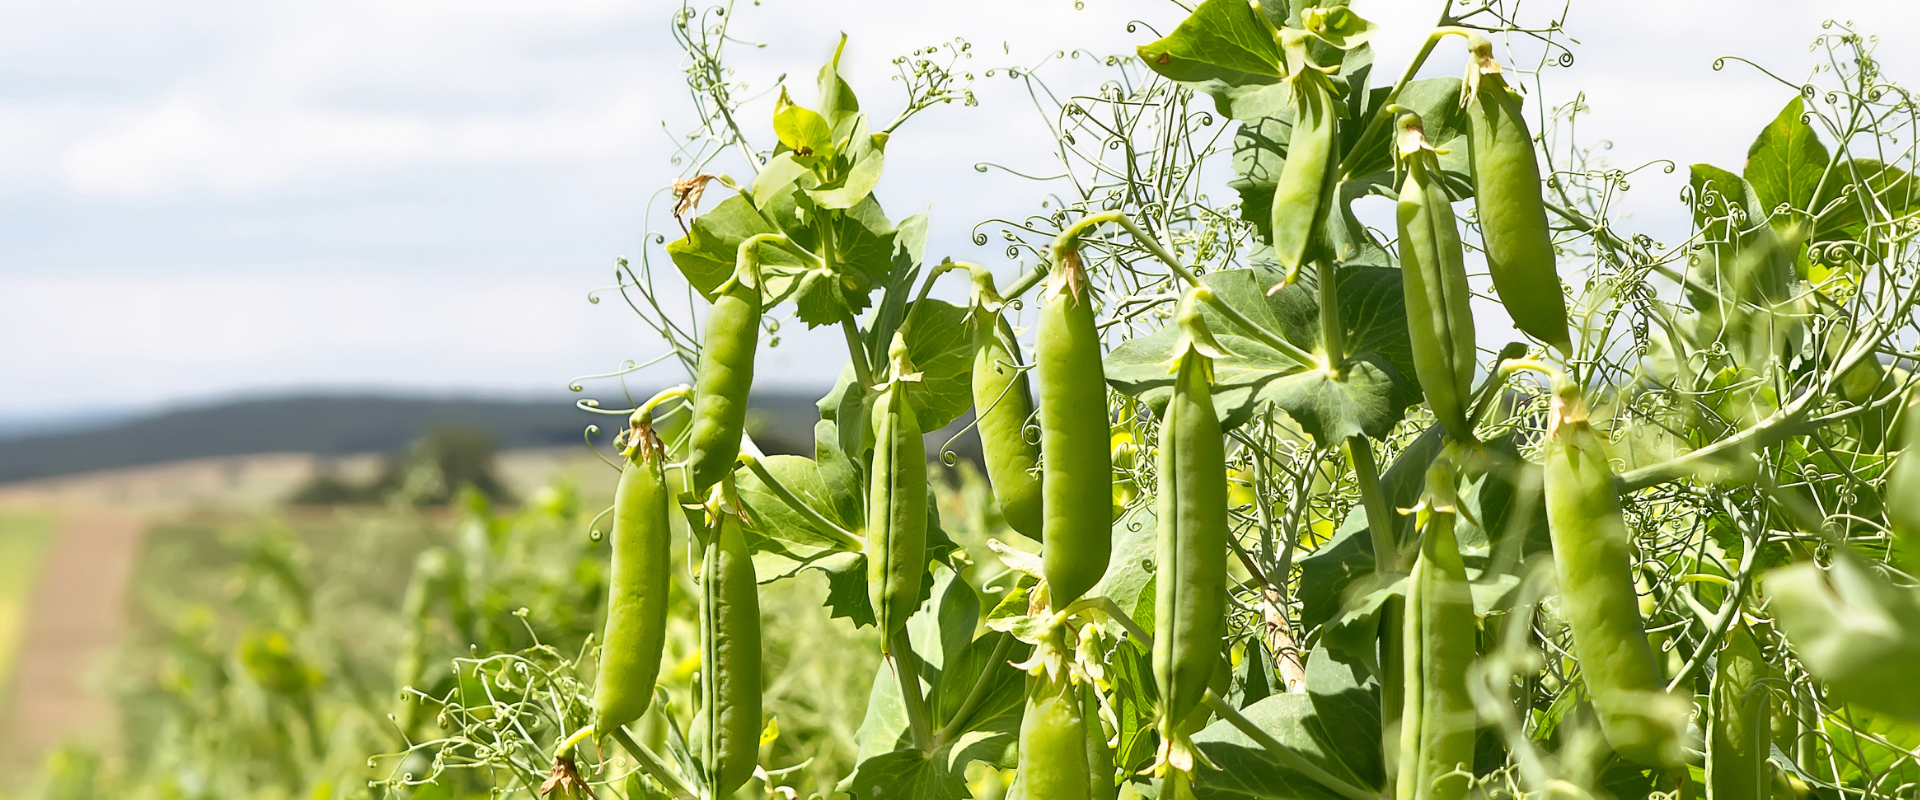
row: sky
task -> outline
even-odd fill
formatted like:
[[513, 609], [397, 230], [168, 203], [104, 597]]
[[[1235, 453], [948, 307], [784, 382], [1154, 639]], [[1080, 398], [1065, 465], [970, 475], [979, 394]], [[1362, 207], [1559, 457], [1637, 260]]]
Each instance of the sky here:
[[[678, 235], [659, 194], [681, 170], [670, 158], [692, 115], [668, 21], [677, 4], [648, 1], [337, 0], [323, 4], [248, 0], [11, 0], [0, 12], [0, 419], [68, 418], [287, 392], [372, 390], [473, 397], [562, 395], [570, 379], [658, 356], [664, 349], [619, 301], [589, 303], [590, 291], [611, 283], [616, 256], [639, 257], [651, 230]], [[1605, 157], [1621, 168], [1669, 158], [1679, 170], [1638, 174], [1625, 201], [1631, 226], [1672, 240], [1686, 234], [1678, 196], [1687, 164], [1704, 160], [1738, 170], [1752, 136], [1792, 94], [1751, 67], [1711, 68], [1717, 55], [1744, 55], [1797, 83], [1816, 63], [1808, 45], [1830, 17], [1888, 41], [1877, 52], [1892, 80], [1920, 80], [1920, 10], [1907, 3], [1698, 0], [1575, 0], [1567, 20], [1576, 62], [1544, 73], [1549, 103], [1585, 94], [1581, 138], [1613, 142]], [[734, 35], [765, 47], [736, 49], [738, 76], [759, 92], [789, 74], [797, 101], [811, 103], [814, 72], [843, 30], [851, 39], [842, 68], [868, 110], [890, 117], [902, 95], [889, 62], [906, 51], [963, 37], [975, 46], [967, 69], [1032, 63], [1063, 47], [1124, 54], [1153, 36], [1130, 20], [1168, 31], [1185, 13], [1160, 0], [974, 0], [964, 3], [766, 0], [738, 5]], [[975, 221], [1036, 211], [1037, 185], [971, 167], [986, 160], [1048, 173], [1044, 122], [1014, 82], [979, 77], [979, 108], [941, 107], [916, 118], [892, 140], [879, 195], [894, 216], [930, 209], [930, 255], [978, 260], [1011, 275], [1017, 266], [967, 238]], [[1376, 76], [1398, 75], [1438, 11], [1434, 0], [1354, 0], [1355, 10], [1378, 23]], [[761, 360], [762, 384], [810, 389], [828, 384], [845, 356], [837, 338], [786, 331], [780, 356]], [[1049, 67], [1048, 82], [1065, 91], [1091, 90], [1100, 73], [1084, 59]], [[1433, 56], [1427, 74], [1458, 75], [1463, 62], [1457, 38]], [[769, 97], [747, 109], [750, 130], [764, 131]], [[642, 384], [680, 380], [670, 366], [642, 374]], [[1528, 14], [1559, 8], [1534, 0]]]

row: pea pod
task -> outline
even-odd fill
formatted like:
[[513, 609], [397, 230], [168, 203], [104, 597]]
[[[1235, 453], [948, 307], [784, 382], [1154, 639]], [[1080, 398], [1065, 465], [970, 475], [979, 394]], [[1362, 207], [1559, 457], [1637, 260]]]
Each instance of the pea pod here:
[[1682, 763], [1689, 703], [1664, 693], [1659, 666], [1646, 634], [1631, 573], [1631, 544], [1614, 485], [1614, 477], [1601, 442], [1588, 423], [1588, 413], [1577, 385], [1561, 385], [1556, 389], [1544, 451], [1543, 477], [1548, 521], [1561, 598], [1560, 609], [1570, 627], [1580, 671], [1607, 741], [1619, 755], [1645, 764], [1673, 766]]
[[644, 409], [635, 413], [626, 437], [626, 462], [616, 491], [611, 535], [611, 566], [606, 620], [594, 704], [594, 728], [601, 737], [642, 716], [651, 702], [663, 656], [670, 586], [672, 493], [665, 480], [663, 447], [652, 431], [650, 413]]
[[919, 380], [908, 360], [904, 338], [896, 332], [890, 348], [891, 376], [878, 395], [872, 410], [874, 446], [867, 510], [867, 556], [870, 600], [882, 635], [882, 653], [889, 652], [891, 640], [919, 605], [921, 585], [926, 573], [927, 498], [928, 494], [924, 445], [919, 425], [906, 393]]
[[1102, 578], [1111, 552], [1110, 513], [1112, 476], [1109, 446], [1109, 427], [1101, 341], [1094, 323], [1093, 301], [1088, 277], [1076, 249], [1057, 247], [1049, 297], [1039, 314], [1035, 368], [1040, 382], [1037, 413], [1041, 430], [1043, 517], [1043, 573], [1050, 588], [1050, 605], [1057, 611], [1081, 596]]
[[1090, 800], [1094, 798], [1088, 754], [1087, 727], [1080, 690], [1063, 674], [1057, 680], [1044, 673], [1029, 677], [1028, 695], [1019, 737], [1018, 770], [1007, 795], [1008, 800]]
[[1471, 59], [1462, 96], [1469, 123], [1468, 142], [1475, 197], [1489, 269], [1495, 290], [1516, 328], [1571, 356], [1567, 311], [1556, 266], [1556, 259], [1542, 196], [1542, 182], [1532, 139], [1526, 125], [1519, 98], [1508, 86], [1492, 53], [1492, 43], [1477, 33], [1468, 34]]
[[1402, 627], [1403, 695], [1397, 800], [1456, 800], [1467, 797], [1472, 787], [1476, 717], [1467, 682], [1468, 670], [1476, 658], [1477, 626], [1469, 584], [1455, 534], [1454, 472], [1444, 459], [1428, 471], [1428, 497], [1419, 512], [1420, 548], [1410, 575]]
[[1228, 527], [1224, 438], [1211, 395], [1212, 357], [1222, 355], [1194, 305], [1205, 289], [1197, 289], [1182, 302], [1178, 316], [1182, 334], [1176, 348], [1174, 389], [1162, 416], [1159, 433], [1157, 510], [1158, 521], [1153, 669], [1160, 699], [1158, 719], [1162, 745], [1160, 763], [1188, 773], [1195, 761], [1184, 723], [1198, 706], [1222, 660], [1227, 618], [1226, 563]]
[[970, 321], [974, 351], [971, 385], [983, 458], [992, 492], [1009, 527], [1027, 537], [1038, 540], [1043, 536], [1042, 493], [1038, 443], [1028, 440], [1024, 431], [1035, 413], [1027, 376], [1018, 361], [1018, 348], [1010, 326], [998, 310], [999, 302], [989, 274], [976, 272], [976, 300]]
[[1085, 729], [1086, 754], [1090, 776], [1090, 800], [1117, 800], [1119, 793], [1119, 778], [1113, 752], [1100, 719], [1100, 703], [1097, 689], [1089, 682], [1080, 687], [1083, 725]]
[[1763, 682], [1767, 676], [1767, 665], [1749, 628], [1742, 622], [1736, 622], [1728, 631], [1725, 648], [1719, 652], [1709, 702], [1711, 729], [1705, 761], [1705, 775], [1710, 797], [1718, 798], [1766, 798], [1772, 790], [1771, 770], [1767, 760], [1772, 745], [1768, 691]]
[[742, 437], [753, 376], [762, 306], [756, 266], [745, 256], [731, 279], [717, 289], [708, 315], [695, 379], [687, 474], [692, 485], [684, 488], [701, 497], [733, 470]]
[[1313, 64], [1307, 48], [1308, 34], [1290, 29], [1282, 32], [1282, 40], [1290, 72], [1288, 78], [1290, 104], [1294, 114], [1286, 158], [1279, 175], [1271, 208], [1272, 242], [1276, 258], [1287, 270], [1287, 282], [1292, 282], [1309, 255], [1310, 246], [1326, 217], [1330, 203], [1338, 115], [1327, 69]]
[[1446, 190], [1440, 182], [1436, 152], [1426, 143], [1420, 117], [1404, 109], [1397, 119], [1399, 151], [1407, 169], [1397, 204], [1397, 222], [1405, 306], [1416, 376], [1438, 421], [1456, 441], [1475, 441], [1465, 412], [1470, 398], [1477, 357], [1473, 319], [1459, 233]]
[[1902, 448], [1887, 474], [1883, 503], [1890, 526], [1894, 534], [1893, 561], [1909, 572], [1920, 571], [1920, 405], [1910, 403], [1904, 410], [1898, 428], [1902, 428]]
[[[752, 776], [757, 760], [762, 721], [761, 694], [761, 625], [755, 573], [736, 503], [731, 496], [717, 497], [709, 506], [710, 527], [701, 568], [701, 666], [700, 753], [710, 797], [728, 797]], [[731, 494], [731, 486], [724, 483], [716, 495]]]

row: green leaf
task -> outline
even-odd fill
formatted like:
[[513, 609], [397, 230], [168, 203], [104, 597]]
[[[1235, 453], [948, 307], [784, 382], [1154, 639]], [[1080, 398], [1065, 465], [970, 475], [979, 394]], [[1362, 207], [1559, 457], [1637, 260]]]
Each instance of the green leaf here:
[[1323, 738], [1359, 778], [1362, 785], [1379, 785], [1385, 781], [1385, 765], [1381, 747], [1381, 707], [1378, 682], [1357, 663], [1337, 659], [1329, 648], [1315, 648], [1306, 661], [1306, 686]]
[[924, 432], [941, 429], [972, 406], [971, 389], [972, 341], [964, 332], [969, 309], [939, 300], [928, 299], [917, 303], [918, 311], [909, 310], [909, 327], [903, 330], [911, 363], [922, 373], [921, 381], [908, 391], [908, 399]]
[[773, 118], [773, 128], [781, 145], [793, 152], [796, 162], [811, 167], [823, 162], [830, 163], [834, 152], [832, 128], [824, 117], [817, 112], [794, 104], [783, 85]]
[[1010, 665], [1027, 657], [1031, 648], [1017, 641], [1000, 660], [993, 657], [998, 641], [1009, 634], [994, 632], [958, 646], [947, 654], [935, 695], [931, 700], [937, 725], [949, 724], [977, 683], [982, 687], [978, 701], [957, 729], [962, 731], [1017, 732], [1024, 708], [1025, 673]]
[[946, 760], [914, 748], [905, 748], [863, 760], [845, 784], [838, 788], [854, 798], [917, 800], [964, 800], [970, 796], [964, 776], [951, 769]]
[[1802, 96], [1796, 93], [1776, 118], [1765, 127], [1750, 147], [1743, 176], [1752, 185], [1763, 214], [1770, 214], [1783, 203], [1796, 211], [1810, 211], [1822, 175], [1830, 160], [1829, 152], [1818, 139], [1812, 127], [1802, 120], [1805, 110]]
[[668, 244], [665, 248], [675, 264], [693, 287], [710, 300], [714, 291], [732, 275], [736, 266], [740, 242], [754, 235], [777, 232], [755, 209], [745, 196], [735, 194], [694, 220], [687, 235]]
[[[1220, 770], [1208, 770], [1193, 788], [1197, 800], [1246, 798], [1250, 800], [1329, 800], [1340, 796], [1276, 757], [1225, 721], [1216, 721], [1194, 736], [1195, 743]], [[1295, 694], [1269, 696], [1241, 713], [1293, 754], [1335, 776], [1360, 784], [1339, 753], [1323, 742], [1322, 722], [1317, 720], [1311, 697]], [[1323, 724], [1339, 725], [1338, 719]]]
[[[1345, 380], [1335, 381], [1325, 371], [1299, 363], [1264, 344], [1205, 304], [1200, 312], [1231, 355], [1215, 362], [1214, 399], [1226, 428], [1236, 427], [1252, 417], [1259, 403], [1270, 403], [1287, 412], [1323, 444], [1334, 444], [1358, 432], [1383, 437], [1419, 395], [1411, 380], [1410, 347], [1399, 299], [1399, 270], [1367, 267], [1343, 267], [1339, 292], [1347, 337], [1354, 347], [1376, 348], [1353, 356]], [[1261, 278], [1253, 270], [1225, 270], [1201, 278], [1224, 301], [1266, 331], [1311, 352], [1319, 349], [1318, 302], [1307, 281], [1288, 287], [1270, 297], [1264, 291], [1272, 276]], [[1172, 377], [1165, 366], [1178, 335], [1177, 326], [1171, 324], [1154, 333], [1124, 342], [1109, 354], [1105, 363], [1110, 384], [1157, 410], [1171, 394]]]
[[1832, 695], [1854, 705], [1913, 722], [1920, 721], [1920, 684], [1912, 680], [1912, 665], [1920, 661], [1920, 592], [1893, 584], [1859, 555], [1842, 546], [1834, 549], [1830, 569], [1824, 571], [1812, 563], [1802, 563], [1769, 572], [1763, 584], [1779, 627], [1808, 671], [1819, 678]]
[[1322, 9], [1313, 10], [1302, 14], [1303, 28], [1327, 43], [1342, 50], [1358, 47], [1365, 43], [1377, 26], [1361, 17], [1346, 6], [1332, 6]]
[[1821, 187], [1812, 209], [1819, 212], [1813, 236], [1815, 241], [1830, 241], [1838, 239], [1858, 239], [1868, 222], [1881, 223], [1910, 214], [1920, 206], [1920, 186], [1906, 170], [1872, 159], [1852, 159], [1838, 162]]
[[[823, 557], [808, 564], [809, 568], [820, 570], [828, 579], [828, 596], [825, 604], [830, 610], [830, 618], [847, 618], [857, 627], [867, 627], [876, 623], [868, 591], [867, 560], [865, 554], [842, 552]], [[886, 681], [892, 683], [890, 675]]]
[[[752, 470], [737, 472], [736, 485], [748, 519], [748, 529], [771, 539], [811, 548], [839, 549], [832, 533], [821, 529], [773, 493]], [[858, 483], [844, 483], [845, 474], [832, 474], [829, 482], [814, 460], [798, 456], [775, 455], [762, 458], [759, 462], [777, 481], [813, 511], [844, 529], [858, 531], [862, 525], [859, 515], [847, 517], [835, 502], [835, 497], [859, 493]]]
[[1142, 502], [1129, 507], [1112, 526], [1113, 543], [1106, 572], [1089, 594], [1109, 598], [1131, 615], [1135, 615], [1144, 591], [1154, 578], [1156, 570], [1158, 524], [1155, 503]]
[[1137, 49], [1138, 55], [1151, 69], [1173, 80], [1185, 83], [1214, 83], [1221, 88], [1273, 84], [1285, 75], [1281, 51], [1267, 24], [1260, 19], [1246, 0], [1204, 0], [1199, 6], [1166, 37]]
[[851, 88], [838, 73], [839, 64], [848, 40], [847, 35], [843, 32], [830, 60], [818, 72], [819, 102], [819, 113], [825, 119], [838, 135], [844, 126], [849, 130], [860, 108], [857, 98]]
[[845, 179], [833, 187], [813, 190], [809, 193], [820, 208], [837, 210], [849, 208], [868, 198], [876, 187], [884, 166], [884, 149], [889, 137], [885, 133], [865, 134], [865, 120], [863, 116], [855, 127], [853, 139], [853, 161]]

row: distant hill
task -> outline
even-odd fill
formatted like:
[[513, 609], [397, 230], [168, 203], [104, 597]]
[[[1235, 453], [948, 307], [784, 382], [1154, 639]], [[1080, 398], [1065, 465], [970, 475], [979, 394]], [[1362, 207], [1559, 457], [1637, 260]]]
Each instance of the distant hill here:
[[[488, 430], [500, 449], [582, 445], [584, 427], [597, 423], [602, 431], [596, 441], [605, 443], [623, 422], [619, 418], [580, 411], [568, 396], [535, 401], [461, 400], [365, 395], [316, 396], [309, 395], [232, 401], [168, 411], [132, 419], [120, 417], [96, 427], [68, 426], [61, 431], [24, 435], [17, 430], [0, 437], [0, 483], [99, 470], [210, 457], [278, 452], [301, 452], [325, 455], [398, 451], [426, 431], [444, 424], [464, 424]], [[751, 404], [759, 412], [754, 439], [765, 452], [810, 454], [817, 392], [756, 395]]]

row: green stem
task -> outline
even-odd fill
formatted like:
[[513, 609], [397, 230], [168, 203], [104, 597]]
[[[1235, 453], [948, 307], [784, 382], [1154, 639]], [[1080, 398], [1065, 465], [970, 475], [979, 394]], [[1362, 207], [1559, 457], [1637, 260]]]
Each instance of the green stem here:
[[1740, 613], [1739, 608], [1750, 583], [1756, 554], [1765, 546], [1768, 534], [1764, 527], [1758, 531], [1758, 541], [1747, 544], [1739, 565], [1734, 585], [1727, 595], [1711, 629], [1696, 652], [1668, 684], [1665, 691], [1672, 693], [1686, 683], [1723, 641], [1732, 623]]
[[1394, 530], [1394, 512], [1380, 482], [1380, 473], [1370, 445], [1364, 436], [1353, 436], [1346, 441], [1345, 447], [1361, 496], [1364, 516], [1368, 525], [1378, 572], [1400, 572], [1399, 545]]
[[556, 749], [555, 759], [570, 757], [579, 744], [592, 736], [594, 731], [594, 725], [587, 725], [577, 731], [562, 742]]
[[1335, 380], [1343, 380], [1347, 370], [1344, 336], [1337, 293], [1338, 266], [1329, 261], [1316, 261], [1322, 344], [1329, 372]]
[[[1442, 38], [1448, 35], [1465, 35], [1468, 30], [1448, 25], [1447, 5], [1443, 4], [1441, 13], [1434, 30], [1427, 38], [1413, 60], [1409, 63], [1359, 137], [1355, 140], [1356, 144], [1349, 152], [1348, 158], [1355, 158], [1372, 149], [1367, 146], [1391, 120], [1392, 116], [1386, 109], [1397, 102], [1401, 93], [1410, 82]], [[1340, 167], [1342, 179], [1348, 178], [1353, 164], [1343, 162]]]
[[922, 751], [931, 752], [934, 740], [929, 711], [920, 685], [917, 653], [913, 651], [907, 631], [903, 628], [893, 635], [891, 653], [886, 656], [892, 664], [902, 697], [915, 746]]
[[742, 453], [737, 460], [749, 468], [777, 498], [798, 514], [827, 534], [846, 550], [858, 552], [864, 549], [864, 543], [860, 537], [831, 521], [803, 501], [769, 472], [759, 459], [750, 454]]
[[680, 776], [668, 769], [664, 762], [644, 746], [635, 741], [623, 726], [613, 729], [612, 737], [636, 759], [642, 769], [663, 786], [679, 800], [699, 800], [699, 794], [688, 786]]
[[1308, 777], [1327, 789], [1349, 800], [1381, 800], [1381, 795], [1353, 785], [1328, 772], [1278, 741], [1269, 733], [1250, 720], [1209, 689], [1202, 701], [1224, 720], [1260, 745], [1285, 766]]
[[936, 749], [950, 741], [959, 731], [961, 727], [985, 695], [989, 677], [993, 674], [995, 665], [1002, 663], [1007, 657], [1007, 653], [1016, 639], [1011, 635], [1003, 632], [992, 653], [970, 689], [968, 694], [950, 720], [933, 735], [933, 745]]
[[855, 378], [862, 392], [870, 390], [874, 381], [865, 346], [861, 339], [859, 330], [851, 318], [843, 318], [840, 323], [850, 355], [850, 360], [855, 373]]

